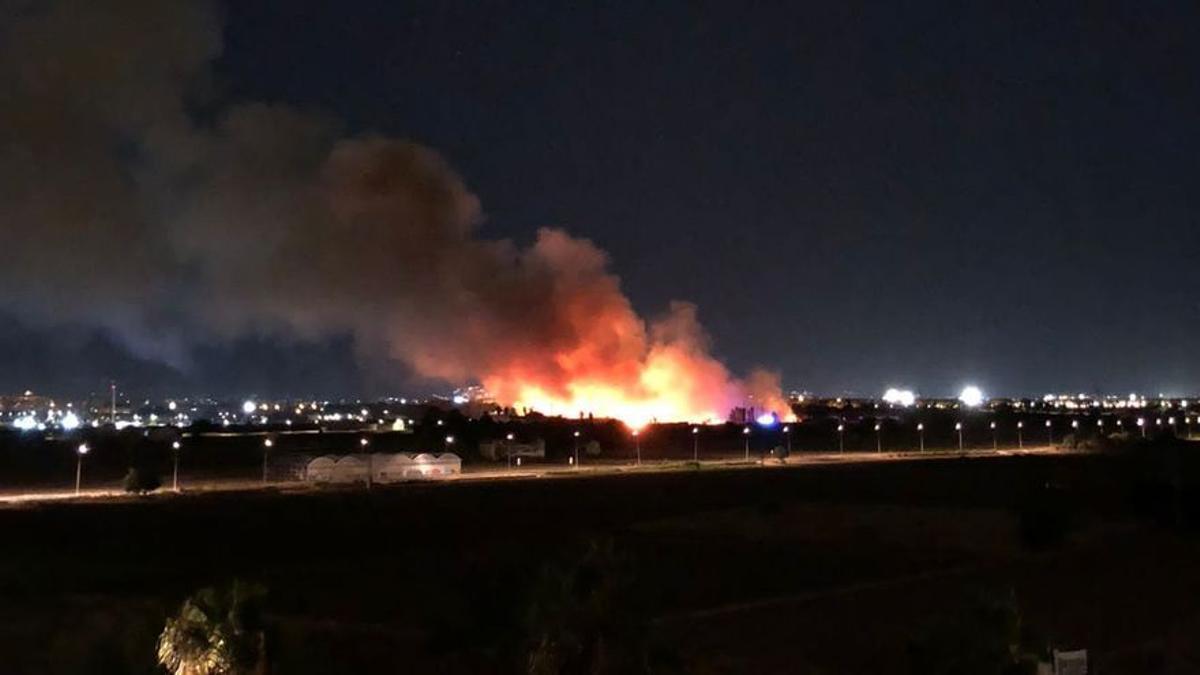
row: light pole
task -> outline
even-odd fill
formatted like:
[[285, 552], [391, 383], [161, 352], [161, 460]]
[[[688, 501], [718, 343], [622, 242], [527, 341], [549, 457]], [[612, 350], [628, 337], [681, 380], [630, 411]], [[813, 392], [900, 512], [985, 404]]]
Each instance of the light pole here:
[[748, 426], [743, 428], [744, 443], [745, 453], [745, 461], [749, 462], [749, 447], [750, 433], [750, 429]]
[[266, 485], [268, 476], [268, 461], [269, 453], [273, 445], [273, 440], [269, 438], [264, 440], [262, 476], [262, 483]]
[[455, 437], [452, 435], [447, 435], [444, 440], [444, 451], [448, 453], [455, 442]]
[[1172, 433], [1173, 436], [1177, 435], [1176, 420], [1173, 416], [1168, 418], [1168, 423], [1171, 427]]
[[1137, 426], [1138, 426], [1141, 433], [1141, 437], [1144, 439], [1146, 438], [1145, 419], [1139, 417], [1136, 422]]
[[1048, 419], [1045, 422], [1045, 426], [1047, 430], [1048, 438], [1048, 442], [1051, 447], [1054, 446], [1052, 421]]
[[877, 453], [882, 453], [881, 436], [881, 428], [882, 428], [880, 423], [876, 423], [874, 426], [874, 431], [876, 432], [877, 448]]
[[81, 486], [82, 464], [83, 458], [89, 451], [89, 446], [85, 443], [78, 445], [77, 452], [77, 467], [75, 485], [75, 494], [77, 497], [80, 493]]
[[511, 469], [512, 467], [512, 450], [511, 445], [514, 439], [514, 434], [508, 433], [505, 438], [506, 438], [506, 444], [505, 451], [508, 468]]
[[1192, 430], [1191, 426], [1192, 422], [1192, 417], [1185, 417], [1186, 431], [1187, 435], [1187, 439], [1191, 440], [1192, 434]]
[[573, 465], [577, 470], [579, 467], [579, 443], [580, 431], [573, 431]]
[[698, 427], [693, 427], [691, 430], [693, 437], [693, 459], [694, 463], [698, 463], [698, 435], [699, 431]]
[[960, 454], [963, 450], [963, 431], [961, 422], [956, 422], [955, 427], [958, 437], [958, 443]]
[[635, 441], [636, 457], [636, 465], [640, 467], [641, 463], [640, 435], [638, 429], [634, 429], [632, 432]]
[[373, 455], [368, 451], [369, 441], [366, 437], [360, 438], [360, 446], [362, 450], [367, 456], [366, 489], [369, 490], [372, 488], [373, 476]]
[[786, 440], [786, 447], [788, 455], [790, 456], [792, 449], [792, 440], [790, 430], [790, 426], [784, 426], [782, 430], [784, 432]]
[[919, 435], [919, 448], [922, 453], [925, 449], [924, 436], [924, 427], [923, 423], [918, 423], [917, 428]]
[[839, 452], [844, 454], [844, 428], [845, 428], [843, 423], [839, 423], [837, 427], [838, 434], [839, 440]]
[[992, 433], [993, 439], [993, 449], [994, 451], [998, 450], [997, 426], [995, 420], [990, 423], [990, 428]]
[[1018, 421], [1017, 424], [1018, 446], [1019, 449], [1023, 449], [1023, 421]]
[[178, 480], [179, 464], [181, 445], [180, 441], [175, 441], [172, 443], [173, 455], [173, 491], [178, 492], [179, 490]]

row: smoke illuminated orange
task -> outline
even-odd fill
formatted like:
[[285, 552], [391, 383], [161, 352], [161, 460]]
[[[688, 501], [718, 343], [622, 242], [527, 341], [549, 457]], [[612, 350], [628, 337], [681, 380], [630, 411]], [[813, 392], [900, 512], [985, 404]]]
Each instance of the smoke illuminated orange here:
[[667, 315], [647, 325], [620, 290], [617, 278], [605, 271], [606, 257], [589, 243], [553, 230], [543, 230], [532, 252], [554, 271], [555, 289], [550, 301], [555, 319], [567, 327], [551, 351], [517, 349], [480, 380], [502, 405], [563, 417], [591, 416], [618, 419], [634, 430], [652, 422], [723, 422], [734, 408], [751, 408], [791, 420], [791, 411], [781, 393], [777, 375], [757, 370], [744, 380], [736, 378], [709, 352], [708, 339], [697, 319], [693, 304], [673, 302]]

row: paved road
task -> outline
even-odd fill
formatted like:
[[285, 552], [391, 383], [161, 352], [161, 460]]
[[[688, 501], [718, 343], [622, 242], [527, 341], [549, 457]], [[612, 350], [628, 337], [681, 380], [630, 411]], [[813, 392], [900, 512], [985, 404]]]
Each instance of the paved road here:
[[[1072, 451], [1046, 446], [1030, 446], [1021, 450], [1011, 449], [991, 450], [904, 452], [851, 452], [805, 453], [791, 456], [785, 464], [771, 459], [763, 463], [753, 458], [749, 463], [742, 457], [700, 460], [700, 470], [787, 470], [816, 465], [909, 461], [922, 461], [955, 457], [975, 458], [1020, 455], [1068, 454]], [[594, 463], [583, 462], [579, 468], [560, 464], [536, 464], [519, 467], [494, 469], [487, 466], [468, 466], [462, 474], [431, 479], [441, 482], [470, 482], [492, 480], [519, 480], [587, 477], [672, 471], [695, 471], [693, 462], [677, 460], [644, 462], [640, 465], [600, 459]], [[87, 488], [76, 494], [73, 489], [0, 489], [0, 505], [15, 505], [55, 501], [130, 498], [114, 483], [97, 488]], [[188, 482], [181, 474], [181, 491], [183, 495], [268, 489], [296, 492], [319, 489], [298, 481], [264, 483], [257, 480], [215, 479]], [[171, 495], [170, 487], [155, 494]], [[402, 486], [393, 484], [379, 489], [394, 489]]]

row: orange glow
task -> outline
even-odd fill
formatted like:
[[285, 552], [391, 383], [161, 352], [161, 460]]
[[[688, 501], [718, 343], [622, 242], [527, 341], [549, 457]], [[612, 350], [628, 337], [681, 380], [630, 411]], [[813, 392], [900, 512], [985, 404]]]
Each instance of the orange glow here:
[[621, 420], [633, 430], [652, 422], [724, 422], [734, 408], [754, 408], [757, 414], [772, 412], [784, 421], [792, 418], [776, 375], [760, 370], [743, 379], [736, 377], [711, 353], [708, 339], [691, 304], [674, 301], [665, 315], [648, 321], [639, 316], [620, 288], [620, 280], [607, 269], [607, 256], [592, 243], [553, 229], [542, 229], [532, 247], [520, 251], [508, 244], [487, 250], [501, 259], [481, 258], [475, 266], [455, 270], [455, 274], [440, 279], [461, 282], [466, 278], [480, 282], [446, 296], [452, 304], [435, 310], [453, 318], [451, 331], [413, 332], [425, 322], [396, 324], [395, 344], [406, 347], [395, 354], [412, 365], [420, 375], [461, 384], [480, 383], [501, 406], [570, 418], [591, 416]]
[[775, 375], [759, 370], [743, 381], [732, 376], [727, 369], [707, 352], [707, 344], [691, 305], [675, 303], [670, 314], [646, 330], [641, 320], [625, 304], [606, 318], [618, 325], [599, 330], [592, 324], [606, 317], [594, 314], [581, 316], [590, 326], [582, 335], [600, 338], [595, 342], [585, 341], [550, 359], [558, 366], [551, 372], [557, 377], [546, 377], [546, 373], [517, 367], [484, 378], [484, 385], [503, 404], [518, 409], [571, 418], [589, 415], [620, 420], [633, 431], [653, 422], [723, 423], [735, 407], [753, 407], [759, 412], [774, 412], [782, 420], [794, 419]]

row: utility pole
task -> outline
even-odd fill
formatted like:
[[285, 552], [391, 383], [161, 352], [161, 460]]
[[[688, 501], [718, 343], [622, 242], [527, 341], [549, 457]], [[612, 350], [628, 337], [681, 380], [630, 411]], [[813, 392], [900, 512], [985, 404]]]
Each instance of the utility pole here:
[[110, 410], [111, 422], [115, 427], [117, 421], [116, 416], [116, 412], [117, 408], [116, 403], [116, 388], [115, 381], [110, 382], [111, 406]]

